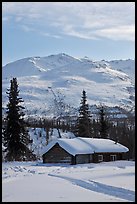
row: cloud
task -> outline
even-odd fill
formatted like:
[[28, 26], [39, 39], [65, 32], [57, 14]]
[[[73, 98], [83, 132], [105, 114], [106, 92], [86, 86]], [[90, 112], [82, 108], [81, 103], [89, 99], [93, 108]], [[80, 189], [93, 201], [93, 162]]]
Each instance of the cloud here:
[[[103, 37], [103, 36], [107, 38], [110, 38], [114, 40], [117, 40], [117, 37], [119, 40], [123, 40], [134, 41], [135, 39], [135, 34], [134, 36], [135, 30], [135, 26], [133, 25], [130, 25], [126, 26], [119, 26], [106, 29], [104, 29], [100, 30], [100, 33], [95, 33], [98, 35]], [[118, 37], [117, 36], [118, 34]]]
[[20, 25], [21, 29], [26, 32], [34, 32], [40, 35], [47, 37], [51, 37], [59, 39], [61, 38], [61, 36], [55, 35], [47, 32], [43, 32], [39, 30], [33, 28], [26, 25]]
[[3, 23], [6, 19], [13, 20], [17, 23], [22, 23], [24, 26], [29, 27], [30, 32], [34, 29], [40, 29], [43, 34], [45, 33], [45, 36], [51, 35], [51, 36], [59, 38], [61, 35], [72, 36], [79, 38], [88, 39], [99, 39], [103, 37], [108, 38], [114, 40], [125, 40], [134, 41], [135, 29], [134, 30], [135, 18], [135, 6], [134, 2], [2, 2], [3, 19]]
[[26, 25], [22, 25], [19, 27], [22, 27], [20, 28], [26, 32], [31, 32], [36, 30]]
[[52, 34], [50, 33], [42, 32], [38, 32], [40, 35], [48, 37], [52, 37], [57, 39], [61, 39], [61, 36]]

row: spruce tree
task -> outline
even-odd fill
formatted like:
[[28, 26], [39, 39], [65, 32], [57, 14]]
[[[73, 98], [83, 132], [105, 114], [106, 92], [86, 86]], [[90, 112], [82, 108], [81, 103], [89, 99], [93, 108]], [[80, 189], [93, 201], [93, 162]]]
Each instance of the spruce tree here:
[[77, 128], [78, 136], [83, 137], [92, 137], [92, 131], [91, 122], [91, 118], [89, 109], [89, 105], [87, 104], [87, 100], [86, 91], [83, 90], [82, 95], [81, 103], [80, 103], [81, 105], [79, 109], [78, 125]]
[[31, 141], [29, 137], [28, 132], [25, 126], [24, 117], [25, 114], [23, 112], [24, 107], [19, 104], [24, 101], [19, 97], [19, 93], [17, 80], [18, 79], [14, 78], [10, 81], [11, 85], [9, 90], [8, 88], [6, 93], [8, 94], [9, 101], [7, 105], [6, 116], [6, 125], [4, 131], [4, 144], [6, 153], [5, 160], [8, 161], [23, 161], [34, 160], [37, 158], [36, 157], [31, 151], [28, 147]]
[[108, 133], [109, 125], [107, 119], [106, 120], [106, 115], [104, 106], [100, 106], [99, 109], [99, 127], [100, 137], [106, 139], [108, 138]]

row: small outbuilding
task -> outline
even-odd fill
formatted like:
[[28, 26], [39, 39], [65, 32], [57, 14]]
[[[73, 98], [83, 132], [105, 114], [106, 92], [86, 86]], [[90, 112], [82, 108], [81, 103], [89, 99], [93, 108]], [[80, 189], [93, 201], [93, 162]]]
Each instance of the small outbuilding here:
[[66, 163], [73, 164], [90, 163], [94, 163], [111, 161], [127, 159], [127, 153], [129, 150], [128, 148], [112, 140], [108, 139], [92, 138], [76, 137], [71, 139], [65, 138], [61, 138], [51, 141], [45, 148], [42, 153], [43, 163]]

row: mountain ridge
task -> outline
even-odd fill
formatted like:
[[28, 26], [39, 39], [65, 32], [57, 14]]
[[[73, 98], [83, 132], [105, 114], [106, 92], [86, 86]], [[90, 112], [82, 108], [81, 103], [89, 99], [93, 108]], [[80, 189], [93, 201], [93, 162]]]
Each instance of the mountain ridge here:
[[64, 53], [60, 53], [55, 55], [51, 55], [44, 57], [35, 56], [33, 57], [24, 58], [8, 64], [2, 67], [2, 78], [3, 88], [2, 99], [3, 107], [5, 107], [7, 102], [5, 94], [7, 88], [9, 88], [10, 79], [17, 76], [19, 85], [21, 97], [24, 99], [26, 109], [31, 112], [35, 112], [40, 109], [48, 115], [51, 108], [51, 104], [54, 105], [55, 95], [58, 99], [60, 97], [62, 101], [70, 106], [77, 108], [79, 107], [81, 98], [81, 93], [84, 88], [87, 93], [87, 97], [89, 105], [98, 105], [101, 103], [107, 106], [112, 107], [116, 106], [123, 107], [128, 110], [132, 110], [134, 106], [135, 88], [134, 82], [135, 68], [135, 64], [134, 60], [126, 59], [128, 60], [115, 60], [107, 61], [103, 60], [99, 61], [93, 61], [87, 57], [81, 58], [76, 58], [71, 56]]

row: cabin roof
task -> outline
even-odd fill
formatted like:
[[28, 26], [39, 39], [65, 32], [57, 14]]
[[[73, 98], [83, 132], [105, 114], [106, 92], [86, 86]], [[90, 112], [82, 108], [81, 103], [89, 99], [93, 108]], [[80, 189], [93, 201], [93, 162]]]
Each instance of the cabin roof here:
[[108, 139], [92, 138], [76, 137], [74, 138], [70, 138], [72, 139], [66, 138], [62, 138], [56, 139], [52, 141], [45, 147], [41, 153], [41, 155], [42, 155], [49, 151], [55, 144], [59, 144], [60, 148], [61, 147], [69, 153], [74, 156], [77, 154], [89, 154], [103, 152], [125, 152], [129, 151], [129, 149], [123, 145], [122, 145], [119, 143], [115, 143], [115, 141]]

